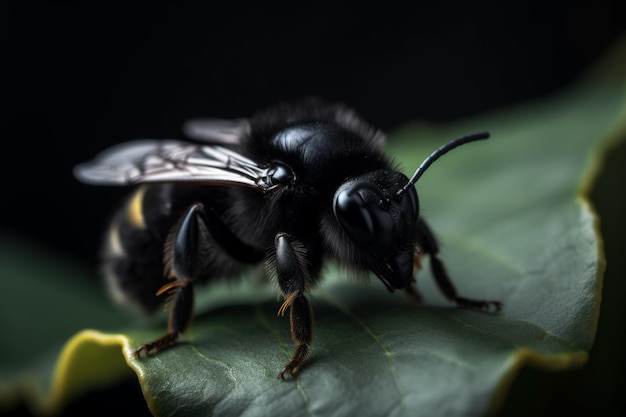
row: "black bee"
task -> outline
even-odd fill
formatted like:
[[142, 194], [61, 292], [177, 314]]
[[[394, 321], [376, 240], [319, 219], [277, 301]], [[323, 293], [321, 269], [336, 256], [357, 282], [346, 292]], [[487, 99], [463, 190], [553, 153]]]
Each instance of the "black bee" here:
[[102, 153], [93, 161], [76, 167], [75, 176], [85, 183], [108, 185], [140, 185], [124, 207], [115, 215], [106, 240], [104, 259], [107, 281], [115, 297], [153, 311], [160, 303], [160, 294], [169, 293], [171, 298], [168, 333], [159, 339], [143, 345], [135, 351], [135, 357], [173, 345], [191, 321], [193, 306], [193, 288], [195, 284], [238, 275], [247, 267], [265, 261], [275, 276], [284, 300], [277, 313], [282, 316], [289, 310], [292, 337], [296, 345], [292, 358], [280, 372], [279, 378], [294, 374], [305, 362], [311, 346], [313, 313], [306, 294], [318, 280], [324, 259], [334, 258], [358, 273], [373, 272], [389, 291], [404, 289], [412, 296], [420, 297], [414, 286], [414, 267], [419, 265], [419, 254], [428, 254], [434, 277], [445, 297], [463, 307], [500, 310], [501, 302], [464, 298], [458, 294], [438, 256], [438, 244], [427, 224], [419, 215], [418, 197], [413, 185], [434, 160], [459, 145], [489, 137], [486, 133], [465, 136], [442, 146], [426, 159], [409, 180], [383, 152], [384, 135], [341, 104], [326, 104], [312, 98], [296, 104], [282, 104], [247, 119], [231, 121], [205, 120], [189, 122], [186, 126], [187, 135], [198, 142], [144, 140], [124, 143]]

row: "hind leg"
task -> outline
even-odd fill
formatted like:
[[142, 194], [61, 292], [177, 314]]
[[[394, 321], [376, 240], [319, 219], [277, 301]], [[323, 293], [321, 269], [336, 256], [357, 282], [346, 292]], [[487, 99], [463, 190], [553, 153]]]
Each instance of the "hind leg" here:
[[134, 353], [134, 357], [140, 357], [142, 352], [148, 354], [152, 351], [157, 351], [174, 344], [191, 322], [194, 300], [193, 283], [198, 277], [206, 272], [206, 256], [210, 246], [210, 239], [233, 258], [248, 262], [254, 262], [262, 259], [263, 254], [238, 239], [215, 215], [211, 210], [207, 210], [202, 204], [196, 203], [187, 210], [178, 224], [174, 227], [165, 243], [164, 254], [165, 274], [171, 281], [158, 290], [157, 295], [169, 294], [169, 311], [168, 333], [160, 338], [139, 347]]

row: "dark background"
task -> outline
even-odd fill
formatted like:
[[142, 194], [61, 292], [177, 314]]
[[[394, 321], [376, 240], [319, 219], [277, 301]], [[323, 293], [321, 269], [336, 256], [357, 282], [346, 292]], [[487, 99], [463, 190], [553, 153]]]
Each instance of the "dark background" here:
[[181, 6], [164, 3], [52, 3], [26, 8], [11, 3], [2, 5], [3, 100], [8, 106], [2, 113], [5, 180], [12, 198], [3, 204], [2, 228], [26, 234], [85, 259], [92, 259], [95, 249], [94, 235], [98, 234], [123, 191], [79, 185], [72, 177], [72, 167], [109, 145], [135, 138], [179, 138], [181, 122], [193, 116], [244, 117], [263, 106], [312, 94], [353, 105], [367, 120], [388, 131], [410, 120], [446, 121], [500, 108], [555, 92], [571, 84], [625, 28], [611, 3], [596, 1], [557, 7], [502, 6], [461, 4], [380, 10], [363, 5], [311, 7], [286, 15], [275, 10], [223, 9], [212, 6]]
[[[51, 2], [37, 5], [3, 2], [0, 6], [0, 40], [3, 75], [1, 126], [3, 192], [0, 231], [22, 235], [93, 266], [103, 228], [110, 213], [124, 195], [121, 189], [90, 187], [75, 182], [71, 168], [109, 145], [131, 139], [181, 137], [180, 124], [191, 116], [242, 117], [268, 104], [313, 94], [351, 104], [365, 117], [388, 132], [410, 120], [444, 122], [536, 99], [559, 91], [575, 82], [626, 29], [616, 1], [576, 1], [564, 3], [508, 2], [506, 6], [493, 2], [467, 5], [463, 2], [421, 5], [414, 9], [386, 7], [382, 10], [362, 4], [308, 6], [289, 11], [263, 8], [177, 5], [166, 3], [97, 3]], [[592, 358], [626, 347], [623, 336], [614, 339], [602, 325], [590, 364], [582, 371], [553, 374], [523, 370], [503, 413], [544, 415], [569, 409], [596, 415], [614, 415], [626, 409], [619, 398], [618, 382], [624, 362], [618, 352], [614, 369], [597, 368]], [[606, 189], [606, 195], [621, 185], [624, 170], [601, 177], [598, 189]], [[595, 195], [599, 211], [616, 204], [598, 191]], [[608, 268], [606, 286], [618, 280], [617, 269]], [[603, 314], [625, 314], [624, 308], [603, 306]], [[626, 160], [623, 149], [612, 160], [613, 167]], [[618, 257], [620, 246], [607, 244], [608, 257], [613, 249]]]

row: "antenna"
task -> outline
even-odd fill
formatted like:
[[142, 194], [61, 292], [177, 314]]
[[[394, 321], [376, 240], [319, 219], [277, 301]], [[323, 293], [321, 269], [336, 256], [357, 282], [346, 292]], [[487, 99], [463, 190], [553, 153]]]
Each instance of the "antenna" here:
[[481, 132], [479, 133], [470, 134], [453, 140], [442, 146], [429, 155], [418, 168], [408, 183], [399, 190], [396, 195], [399, 196], [406, 192], [409, 188], [415, 184], [416, 182], [423, 174], [430, 165], [440, 157], [455, 148], [466, 143], [474, 141], [486, 139], [490, 136], [488, 132]]

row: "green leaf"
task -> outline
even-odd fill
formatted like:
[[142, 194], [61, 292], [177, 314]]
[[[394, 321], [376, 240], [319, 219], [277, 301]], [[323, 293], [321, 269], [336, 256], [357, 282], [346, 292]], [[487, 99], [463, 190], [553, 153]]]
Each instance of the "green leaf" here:
[[[72, 273], [46, 259], [34, 267], [31, 260], [45, 257], [36, 253], [20, 261], [13, 242], [2, 241], [2, 265], [12, 265], [24, 280], [11, 281], [11, 293], [30, 297], [32, 286], [61, 293], [54, 297], [41, 296], [37, 303], [56, 326], [34, 314], [24, 339], [2, 340], [0, 398], [27, 397], [35, 410], [55, 412], [81, 393], [123, 377], [131, 368], [137, 375], [149, 408], [156, 415], [234, 415], [245, 414], [283, 416], [420, 415], [473, 416], [496, 411], [519, 367], [529, 364], [556, 371], [584, 365], [593, 342], [597, 324], [604, 265], [603, 250], [596, 219], [586, 197], [602, 156], [611, 143], [626, 136], [624, 71], [618, 79], [589, 81], [562, 95], [516, 108], [444, 126], [410, 125], [391, 136], [389, 149], [409, 175], [426, 155], [447, 140], [471, 132], [490, 130], [492, 139], [466, 145], [438, 160], [417, 184], [423, 214], [440, 238], [443, 258], [460, 293], [469, 297], [502, 300], [504, 309], [497, 315], [460, 309], [450, 305], [435, 289], [426, 258], [418, 279], [424, 302], [417, 305], [402, 294], [388, 294], [379, 282], [356, 282], [334, 265], [325, 270], [323, 283], [311, 296], [316, 318], [314, 343], [310, 359], [295, 378], [280, 382], [276, 377], [293, 352], [288, 320], [275, 315], [280, 304], [271, 287], [260, 288], [252, 278], [238, 286], [218, 285], [203, 292], [192, 327], [179, 345], [138, 361], [131, 356], [132, 349], [165, 333], [164, 317], [151, 324], [125, 325], [125, 316], [112, 312], [94, 289], [87, 290]], [[24, 311], [18, 297], [0, 299], [0, 317], [5, 330], [5, 318]], [[53, 372], [53, 359], [68, 331], [87, 327], [104, 330], [79, 332], [65, 345]], [[40, 375], [40, 394], [24, 394], [27, 375]], [[62, 315], [57, 307], [70, 309]]]
[[5, 335], [0, 343], [0, 411], [11, 408], [24, 399], [36, 413], [54, 414], [68, 402], [94, 387], [103, 387], [118, 381], [121, 376], [129, 374], [129, 370], [120, 354], [119, 341], [111, 347], [112, 340], [108, 338], [70, 338], [83, 328], [99, 328], [103, 330], [121, 329], [127, 317], [111, 307], [110, 302], [88, 268], [82, 267], [47, 248], [43, 248], [12, 235], [0, 235], [0, 263], [2, 267], [3, 289], [0, 293], [0, 327]]

